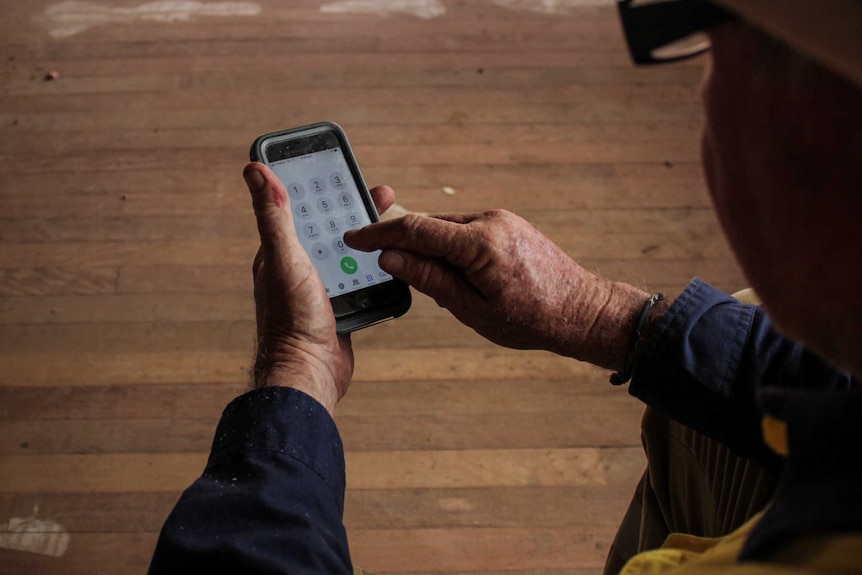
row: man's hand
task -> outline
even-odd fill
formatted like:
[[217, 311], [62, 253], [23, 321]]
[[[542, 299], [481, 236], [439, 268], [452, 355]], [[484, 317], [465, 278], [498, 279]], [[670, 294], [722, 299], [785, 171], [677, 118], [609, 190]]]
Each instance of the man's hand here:
[[623, 365], [637, 317], [649, 295], [629, 285], [609, 282], [581, 267], [554, 243], [518, 216], [506, 211], [491, 211], [484, 214], [423, 216], [413, 214], [345, 234], [345, 240], [351, 247], [364, 250], [384, 249], [379, 262], [384, 270], [406, 281], [450, 311], [462, 322], [497, 344], [518, 349], [544, 349], [613, 369], [620, 369]]
[[[347, 391], [353, 372], [353, 355], [349, 337], [336, 335], [334, 315], [322, 282], [297, 238], [285, 188], [273, 173], [263, 164], [253, 163], [246, 166], [243, 175], [250, 190], [261, 242], [253, 267], [257, 325], [257, 351], [254, 369], [253, 387], [281, 385], [296, 388], [312, 396], [332, 413], [337, 402]], [[390, 188], [376, 188], [372, 195], [379, 209], [384, 210], [393, 202], [394, 194]]]

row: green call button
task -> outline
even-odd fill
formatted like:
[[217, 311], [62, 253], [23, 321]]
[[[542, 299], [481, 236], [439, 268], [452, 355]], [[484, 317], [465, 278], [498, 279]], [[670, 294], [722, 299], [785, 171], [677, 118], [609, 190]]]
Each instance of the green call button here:
[[341, 259], [340, 264], [341, 268], [345, 273], [350, 274], [355, 274], [358, 270], [358, 264], [354, 258], [348, 256]]

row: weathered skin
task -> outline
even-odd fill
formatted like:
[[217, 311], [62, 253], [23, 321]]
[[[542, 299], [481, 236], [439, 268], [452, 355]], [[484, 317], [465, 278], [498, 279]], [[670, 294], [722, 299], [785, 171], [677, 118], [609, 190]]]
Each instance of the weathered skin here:
[[447, 309], [458, 319], [492, 342], [515, 349], [543, 349], [614, 369], [621, 368], [629, 346], [634, 322], [649, 295], [634, 287], [607, 281], [581, 267], [553, 242], [520, 217], [503, 209], [477, 214], [459, 214], [424, 216], [412, 214], [345, 234], [345, 241], [358, 250], [384, 249], [379, 262], [382, 268], [395, 276], [403, 279]]

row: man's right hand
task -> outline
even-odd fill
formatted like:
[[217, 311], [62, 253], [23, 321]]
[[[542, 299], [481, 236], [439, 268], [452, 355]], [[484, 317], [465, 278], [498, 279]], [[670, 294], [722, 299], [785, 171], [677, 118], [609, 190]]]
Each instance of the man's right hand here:
[[460, 321], [495, 343], [517, 349], [543, 349], [584, 360], [611, 369], [620, 369], [623, 365], [638, 314], [649, 295], [631, 286], [607, 281], [581, 267], [553, 242], [520, 217], [506, 211], [498, 210], [480, 214], [424, 216], [412, 214], [346, 234], [344, 239], [351, 247], [364, 250], [383, 249], [379, 264], [384, 270], [406, 281], [452, 312]]

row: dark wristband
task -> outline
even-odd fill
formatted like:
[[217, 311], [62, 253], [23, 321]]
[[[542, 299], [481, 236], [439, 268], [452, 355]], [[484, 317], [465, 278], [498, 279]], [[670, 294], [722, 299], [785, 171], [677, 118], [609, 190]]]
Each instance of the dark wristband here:
[[642, 341], [643, 331], [651, 312], [656, 304], [665, 299], [663, 293], [655, 293], [647, 300], [642, 309], [635, 327], [630, 344], [628, 353], [622, 370], [611, 375], [610, 379], [610, 383], [614, 385], [621, 385], [628, 382], [632, 377], [634, 370], [639, 348]]

